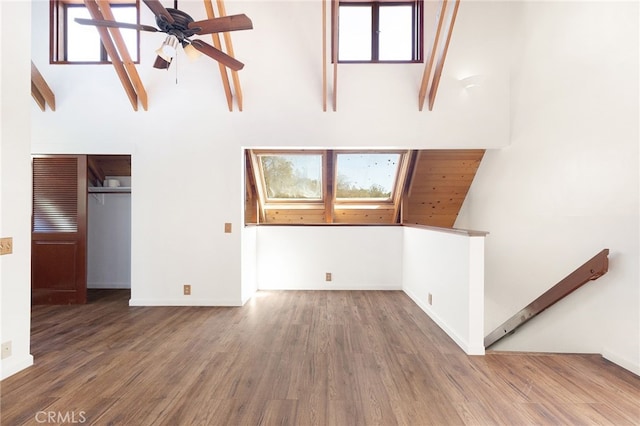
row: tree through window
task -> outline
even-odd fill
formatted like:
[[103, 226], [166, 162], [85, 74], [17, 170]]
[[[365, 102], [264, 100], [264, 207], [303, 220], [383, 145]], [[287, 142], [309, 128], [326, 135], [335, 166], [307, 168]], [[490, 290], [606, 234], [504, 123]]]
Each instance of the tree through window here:
[[401, 156], [398, 152], [380, 153], [364, 152], [366, 153], [336, 153], [336, 174], [337, 178], [336, 199], [341, 200], [391, 200], [397, 178]]
[[322, 200], [322, 154], [261, 154], [260, 159], [260, 165], [264, 179], [264, 189], [267, 200]]

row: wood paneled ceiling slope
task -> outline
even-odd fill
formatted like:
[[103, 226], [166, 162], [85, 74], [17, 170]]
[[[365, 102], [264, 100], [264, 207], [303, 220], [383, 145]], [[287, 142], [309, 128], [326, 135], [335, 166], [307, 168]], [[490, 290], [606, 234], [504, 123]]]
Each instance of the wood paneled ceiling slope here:
[[[484, 154], [484, 150], [407, 150], [403, 151], [343, 150], [246, 150], [245, 224], [416, 224], [449, 228], [453, 227]], [[386, 167], [386, 171], [371, 171], [381, 163], [394, 163], [394, 168]], [[383, 180], [391, 175], [388, 186]], [[318, 166], [312, 165], [315, 157]]]
[[[96, 26], [100, 39], [135, 112], [140, 104], [145, 111], [149, 109], [147, 93], [120, 30], [122, 28], [151, 32], [165, 32], [168, 36], [159, 51], [166, 45], [174, 48], [180, 43], [188, 55], [203, 53], [217, 61], [229, 111], [233, 111], [234, 98], [239, 111], [243, 111], [243, 95], [238, 72], [244, 65], [235, 58], [230, 31], [252, 29], [252, 21], [245, 15], [227, 15], [224, 0], [216, 0], [217, 13], [211, 0], [202, 0], [208, 19], [196, 21], [178, 8], [178, 1], [174, 0], [174, 8], [167, 8], [158, 0], [142, 0], [155, 15], [157, 28], [149, 25], [117, 22], [110, 5], [124, 0], [51, 0], [51, 55], [53, 59], [61, 43], [52, 39], [68, 24], [65, 20], [64, 7], [70, 4], [84, 4], [92, 19], [75, 18], [76, 23]], [[424, 56], [425, 66], [418, 94], [418, 107], [421, 112], [427, 99], [429, 111], [433, 109], [436, 95], [459, 5], [459, 0], [417, 1], [421, 6], [421, 13], [418, 22], [423, 27], [421, 43], [429, 49]], [[327, 111], [328, 97], [328, 65], [333, 64], [331, 96], [333, 111], [337, 111], [338, 73], [338, 18], [340, 0], [322, 0], [322, 98], [323, 111]], [[55, 96], [34, 64], [32, 70], [32, 96], [43, 112], [47, 104], [55, 112]], [[153, 67], [164, 69], [169, 68], [172, 58], [158, 54]], [[200, 39], [190, 39], [195, 35], [212, 35], [212, 45]], [[328, 4], [331, 4], [331, 38], [328, 37]], [[328, 54], [327, 43], [328, 38], [332, 42], [331, 59]], [[365, 0], [350, 0], [349, 3], [363, 3]], [[392, 4], [390, 0], [376, 0]], [[225, 40], [222, 44], [220, 32]], [[231, 81], [227, 72], [231, 71]], [[140, 0], [134, 0], [137, 6]]]

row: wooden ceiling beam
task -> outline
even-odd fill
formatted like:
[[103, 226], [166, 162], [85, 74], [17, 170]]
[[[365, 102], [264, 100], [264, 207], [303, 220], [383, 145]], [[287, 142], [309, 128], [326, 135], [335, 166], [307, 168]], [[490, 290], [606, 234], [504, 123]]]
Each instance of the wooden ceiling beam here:
[[[227, 68], [222, 63], [218, 62], [218, 65], [221, 77], [229, 111], [233, 111], [233, 97], [230, 84], [229, 77], [227, 73]], [[207, 15], [208, 19], [213, 19], [216, 17], [212, 1], [210, 0], [203, 0]], [[212, 41], [215, 48], [222, 50], [220, 37], [218, 33], [211, 33]]]
[[39, 107], [43, 112], [46, 110], [46, 102], [43, 96], [32, 81], [31, 84], [31, 94], [33, 98]]
[[55, 112], [55, 95], [35, 65], [31, 60], [31, 92], [32, 96], [42, 111], [45, 111], [47, 103], [51, 110]]
[[333, 72], [333, 112], [337, 111], [337, 91], [338, 57], [337, 53], [338, 49], [338, 22], [339, 0], [332, 0], [332, 7], [333, 5], [332, 14], [332, 50]]
[[453, 5], [450, 9], [445, 22], [447, 35], [443, 46], [439, 50], [438, 61], [434, 73], [434, 77], [430, 92], [429, 93], [429, 110], [431, 111], [433, 108], [443, 68], [452, 34], [453, 29], [459, 6], [460, 0], [455, 0]]
[[446, 9], [447, 0], [444, 0], [440, 2], [426, 2], [424, 5], [425, 8], [424, 13], [425, 15], [424, 22], [433, 22], [437, 20], [437, 24], [433, 31], [429, 36], [425, 43], [431, 45], [423, 74], [419, 91], [419, 110], [422, 111], [432, 77], [433, 65], [435, 61], [436, 53], [444, 19], [444, 13]]
[[[243, 111], [243, 96], [242, 89], [240, 83], [238, 71], [234, 70], [231, 70], [232, 79], [235, 92], [236, 100], [238, 107], [239, 111]], [[224, 32], [223, 35], [226, 48], [226, 52], [230, 57], [235, 57], [234, 51], [231, 38], [231, 34], [228, 32]], [[220, 16], [227, 16], [225, 5], [223, 0], [215, 0], [219, 11]]]
[[322, 96], [323, 112], [327, 112], [327, 45], [326, 41], [327, 33], [327, 21], [326, 17], [327, 11], [327, 0], [322, 0]]
[[[116, 47], [119, 53], [127, 73], [142, 106], [146, 112], [148, 109], [148, 100], [147, 93], [129, 53], [125, 42], [119, 28], [111, 27], [110, 26], [109, 31]], [[96, 0], [101, 12], [105, 19], [115, 21], [115, 18], [112, 12], [109, 1], [103, 0]]]
[[419, 110], [422, 111], [424, 106], [425, 101], [428, 97], [429, 103], [429, 110], [432, 111], [433, 107], [452, 33], [459, 5], [459, 0], [443, 0], [439, 3], [425, 2], [425, 17], [424, 22], [432, 22], [437, 19], [438, 24], [434, 29], [427, 42], [432, 41], [431, 47], [425, 67], [419, 91]]
[[[111, 59], [113, 65], [127, 95], [134, 110], [138, 111], [138, 97], [128, 74], [112, 40], [108, 30], [104, 27], [96, 26], [97, 29], [103, 44], [107, 53]], [[96, 0], [83, 0], [92, 18], [98, 20], [104, 20], [104, 17], [101, 12]]]

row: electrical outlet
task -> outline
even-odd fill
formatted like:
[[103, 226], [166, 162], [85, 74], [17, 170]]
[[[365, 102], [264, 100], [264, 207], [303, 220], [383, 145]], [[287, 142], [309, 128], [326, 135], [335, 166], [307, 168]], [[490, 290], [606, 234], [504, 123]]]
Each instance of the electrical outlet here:
[[431, 293], [428, 293], [428, 305], [432, 305], [433, 303], [433, 298]]
[[186, 295], [191, 295], [191, 285], [185, 284], [183, 287], [183, 294]]
[[11, 340], [1, 344], [1, 356], [0, 358], [3, 359], [10, 357], [12, 354], [12, 344]]
[[0, 238], [0, 255], [12, 254], [12, 237], [3, 237], [5, 238]]
[[332, 281], [332, 273], [328, 272], [325, 275], [325, 281], [329, 282]]

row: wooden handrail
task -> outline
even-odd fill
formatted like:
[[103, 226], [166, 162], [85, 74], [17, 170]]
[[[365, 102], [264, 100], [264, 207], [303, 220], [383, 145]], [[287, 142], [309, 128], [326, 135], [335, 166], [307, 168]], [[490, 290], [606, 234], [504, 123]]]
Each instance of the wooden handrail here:
[[604, 249], [554, 286], [498, 327], [485, 337], [484, 344], [486, 349], [507, 335], [511, 334], [519, 327], [558, 301], [574, 291], [589, 281], [594, 280], [605, 274], [608, 270], [608, 259], [609, 249]]

